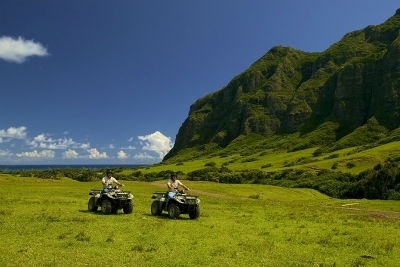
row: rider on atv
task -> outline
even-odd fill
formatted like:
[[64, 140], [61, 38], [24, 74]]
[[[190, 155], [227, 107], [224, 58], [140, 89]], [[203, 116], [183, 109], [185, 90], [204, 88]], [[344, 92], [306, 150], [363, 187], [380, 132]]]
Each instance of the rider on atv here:
[[167, 193], [168, 199], [174, 197], [179, 188], [179, 186], [183, 187], [186, 190], [191, 190], [186, 186], [181, 182], [181, 181], [177, 179], [177, 174], [173, 173], [172, 175], [171, 173], [171, 177], [167, 183], [168, 191]]
[[117, 181], [117, 179], [112, 176], [113, 174], [111, 169], [108, 169], [106, 172], [106, 176], [102, 178], [102, 182], [103, 188], [102, 193], [106, 193], [110, 191], [112, 187], [113, 183], [115, 183], [120, 186], [123, 186], [123, 184]]

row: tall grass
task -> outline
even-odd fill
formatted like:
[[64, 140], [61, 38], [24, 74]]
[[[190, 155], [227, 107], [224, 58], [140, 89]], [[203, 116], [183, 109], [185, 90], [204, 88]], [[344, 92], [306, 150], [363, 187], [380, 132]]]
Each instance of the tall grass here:
[[69, 179], [49, 180], [16, 177], [0, 174], [0, 230], [2, 250], [0, 266], [282, 266], [400, 266], [400, 207], [396, 201], [342, 200], [330, 198], [313, 190], [283, 188], [260, 185], [234, 185], [184, 181], [201, 200], [201, 214], [198, 220], [190, 220], [185, 214], [176, 220], [169, 220], [166, 215], [155, 217], [150, 215], [151, 192], [165, 189], [165, 181], [151, 183], [124, 181], [125, 189], [135, 194], [133, 214], [104, 215], [87, 211], [88, 192], [92, 188], [100, 188], [100, 182], [77, 182]]

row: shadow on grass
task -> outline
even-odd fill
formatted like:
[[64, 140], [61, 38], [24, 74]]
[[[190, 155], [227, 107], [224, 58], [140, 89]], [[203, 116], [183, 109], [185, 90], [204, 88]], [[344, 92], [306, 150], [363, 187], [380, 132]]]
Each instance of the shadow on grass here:
[[153, 215], [149, 213], [143, 213], [142, 216], [158, 218], [158, 219], [167, 220], [192, 220], [194, 219], [189, 219], [191, 218], [185, 216], [185, 215], [189, 216], [187, 214], [183, 214], [179, 216], [179, 217], [175, 219], [171, 219], [169, 218], [167, 213], [163, 213], [159, 215]]
[[111, 213], [107, 215], [103, 214], [101, 210], [93, 211], [95, 212], [91, 211], [85, 210], [80, 209], [79, 211], [80, 213], [84, 213], [96, 215], [106, 216], [110, 216], [125, 215], [132, 215], [134, 214], [134, 210], [131, 214], [125, 214], [125, 213], [121, 211], [116, 211], [118, 212]]
[[[175, 219], [171, 219], [168, 217], [168, 213], [163, 213], [157, 216], [153, 215], [150, 213], [143, 213], [140, 215], [148, 217], [152, 217], [163, 220], [197, 220], [195, 219], [190, 219], [187, 214], [183, 214], [179, 216], [179, 217]], [[137, 215], [139, 214], [134, 212], [136, 211], [134, 211], [130, 214], [126, 214], [120, 211], [106, 215], [103, 214], [101, 210], [94, 211], [94, 212], [86, 210], [80, 209], [79, 212], [82, 213], [92, 214], [98, 216], [108, 216], [131, 215]]]

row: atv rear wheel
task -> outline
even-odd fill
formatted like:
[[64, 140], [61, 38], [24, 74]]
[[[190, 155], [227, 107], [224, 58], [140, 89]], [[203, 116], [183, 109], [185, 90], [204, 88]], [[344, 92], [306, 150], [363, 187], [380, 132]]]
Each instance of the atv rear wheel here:
[[128, 202], [123, 208], [123, 210], [125, 214], [129, 214], [132, 213], [133, 210], [133, 206], [132, 202]]
[[168, 206], [168, 214], [169, 218], [173, 219], [178, 218], [180, 214], [180, 210], [177, 204], [173, 203]]
[[108, 199], [104, 199], [101, 204], [101, 207], [103, 214], [107, 215], [111, 213], [112, 209], [112, 207], [111, 203]]
[[91, 197], [88, 202], [88, 210], [92, 212], [93, 212], [97, 211], [98, 207], [95, 202], [96, 202], [95, 197]]
[[156, 200], [152, 202], [151, 207], [151, 214], [155, 216], [157, 216], [161, 214], [162, 213], [161, 204], [159, 200]]
[[199, 217], [200, 213], [200, 207], [198, 206], [194, 208], [189, 211], [189, 215], [190, 219], [195, 219]]

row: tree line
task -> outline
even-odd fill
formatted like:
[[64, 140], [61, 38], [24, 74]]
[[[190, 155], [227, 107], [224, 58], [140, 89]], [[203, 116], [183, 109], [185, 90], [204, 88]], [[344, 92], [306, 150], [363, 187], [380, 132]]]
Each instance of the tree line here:
[[[400, 172], [399, 163], [388, 160], [356, 175], [330, 170], [322, 170], [288, 169], [283, 171], [269, 172], [258, 170], [232, 171], [226, 167], [219, 168], [212, 165], [188, 173], [178, 172], [180, 179], [184, 179], [192, 181], [208, 181], [218, 183], [245, 184], [260, 184], [296, 188], [309, 188], [314, 189], [331, 197], [344, 199], [349, 198], [361, 199], [362, 198], [371, 199], [400, 200]], [[106, 169], [64, 168], [66, 169], [32, 170], [0, 171], [3, 173], [11, 173], [23, 177], [34, 177], [46, 179], [60, 179], [64, 177], [83, 182], [94, 181], [99, 181], [104, 175]], [[148, 182], [167, 179], [173, 171], [169, 170], [158, 172], [143, 173], [139, 170], [127, 169], [123, 167], [113, 169], [114, 176], [121, 180], [134, 181], [146, 181]]]

